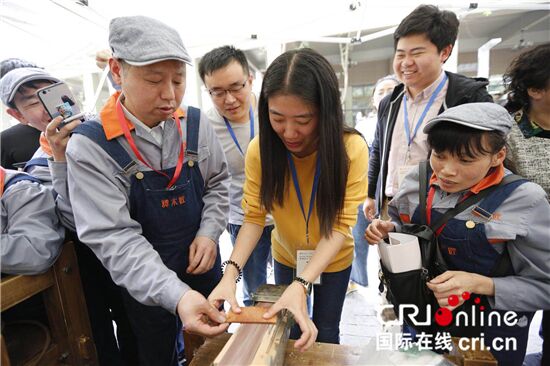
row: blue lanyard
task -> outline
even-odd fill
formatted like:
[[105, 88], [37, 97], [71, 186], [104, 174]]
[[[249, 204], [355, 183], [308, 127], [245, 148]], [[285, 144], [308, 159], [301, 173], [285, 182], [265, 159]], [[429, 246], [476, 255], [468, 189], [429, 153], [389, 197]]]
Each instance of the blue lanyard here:
[[444, 73], [444, 77], [435, 90], [432, 94], [427, 104], [414, 129], [413, 137], [410, 136], [410, 129], [408, 116], [407, 105], [407, 98], [406, 93], [403, 94], [404, 116], [404, 128], [409, 148], [416, 135], [419, 128], [426, 116], [426, 115], [432, 106], [434, 101], [437, 96], [441, 91], [444, 85], [447, 80], [447, 75]]
[[300, 189], [296, 170], [295, 165], [291, 156], [290, 152], [287, 151], [287, 156], [295, 189], [300, 206], [304, 219], [306, 223], [306, 244], [310, 245], [309, 244], [309, 221], [314, 204], [316, 192], [318, 187], [320, 174], [320, 161], [319, 156], [317, 156], [315, 173], [312, 188], [308, 213], [306, 218], [304, 207], [303, 200]]
[[[223, 118], [226, 126], [233, 140], [236, 145], [242, 156], [244, 156], [244, 153], [240, 145], [229, 121], [224, 117]], [[249, 110], [250, 128], [250, 142], [254, 137], [254, 116], [253, 111], [251, 106]]]

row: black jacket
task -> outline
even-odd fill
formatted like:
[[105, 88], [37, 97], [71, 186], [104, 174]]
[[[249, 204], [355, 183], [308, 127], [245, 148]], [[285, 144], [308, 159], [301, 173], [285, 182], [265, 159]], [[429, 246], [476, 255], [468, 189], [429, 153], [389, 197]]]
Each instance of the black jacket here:
[[5, 130], [0, 134], [1, 158], [1, 164], [4, 168], [16, 170], [18, 169], [12, 164], [17, 163], [24, 163], [31, 159], [31, 158], [40, 145], [39, 146], [40, 131], [28, 125], [23, 125], [18, 123], [18, 124]]
[[[374, 139], [370, 153], [368, 177], [368, 197], [376, 199], [377, 205], [377, 210], [379, 211], [385, 198], [384, 188], [386, 184], [388, 164], [389, 151], [391, 147], [391, 138], [399, 111], [403, 96], [404, 90], [404, 84], [399, 84], [394, 90], [391, 95], [384, 98], [380, 103], [377, 125]], [[470, 78], [450, 72], [446, 72], [448, 79], [448, 86], [445, 100], [439, 112], [442, 113], [445, 109], [466, 103], [481, 102], [493, 102], [492, 98], [487, 91], [488, 80], [484, 78]]]

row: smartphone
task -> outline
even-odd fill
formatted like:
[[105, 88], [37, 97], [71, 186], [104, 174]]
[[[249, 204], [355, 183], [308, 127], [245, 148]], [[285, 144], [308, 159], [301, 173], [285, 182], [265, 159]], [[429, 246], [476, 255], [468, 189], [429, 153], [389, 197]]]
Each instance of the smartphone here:
[[63, 119], [62, 123], [58, 127], [59, 129], [68, 123], [76, 119], [82, 119], [84, 114], [81, 112], [77, 102], [66, 83], [59, 82], [37, 90], [37, 95], [49, 115], [53, 119], [61, 115]]

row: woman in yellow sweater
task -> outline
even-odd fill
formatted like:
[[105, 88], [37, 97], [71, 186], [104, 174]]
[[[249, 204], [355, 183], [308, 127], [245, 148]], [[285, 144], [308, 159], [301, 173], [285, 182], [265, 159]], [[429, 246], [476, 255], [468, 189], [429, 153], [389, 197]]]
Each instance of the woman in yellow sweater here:
[[[279, 56], [266, 71], [259, 100], [260, 137], [250, 143], [246, 157], [245, 170], [246, 178], [242, 203], [245, 215], [244, 223], [238, 235], [230, 260], [226, 262], [224, 277], [208, 298], [219, 306], [226, 299], [234, 312], [241, 312], [235, 297], [236, 280], [240, 279], [241, 271], [262, 233], [266, 215], [270, 212], [276, 224], [272, 234], [272, 248], [276, 283], [289, 285], [281, 297], [263, 316], [267, 318], [286, 308], [292, 312], [298, 325], [291, 334], [291, 338], [297, 338], [301, 329], [302, 335], [294, 346], [304, 351], [316, 341], [339, 344], [339, 323], [353, 259], [353, 241], [351, 230], [356, 220], [357, 207], [366, 198], [367, 186], [368, 148], [362, 137], [344, 124], [337, 78], [329, 62], [315, 51], [308, 49], [290, 50]], [[313, 283], [313, 321], [309, 318], [306, 302]]]

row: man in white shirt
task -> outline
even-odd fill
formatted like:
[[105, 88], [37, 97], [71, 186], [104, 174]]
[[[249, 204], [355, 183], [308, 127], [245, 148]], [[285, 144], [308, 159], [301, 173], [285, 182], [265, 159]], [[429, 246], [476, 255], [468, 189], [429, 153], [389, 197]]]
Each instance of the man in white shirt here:
[[[231, 46], [224, 46], [215, 49], [204, 55], [199, 64], [199, 74], [211, 97], [214, 107], [206, 112], [220, 141], [228, 163], [231, 176], [230, 195], [230, 214], [227, 229], [230, 234], [233, 246], [243, 221], [244, 215], [241, 205], [245, 177], [244, 166], [244, 158], [249, 143], [259, 132], [257, 115], [252, 92], [252, 77], [246, 57], [242, 51]], [[243, 278], [244, 282], [243, 291], [245, 306], [252, 305], [251, 295], [259, 285], [265, 284], [267, 280], [267, 266], [271, 261], [271, 232], [273, 228], [272, 218], [268, 217], [262, 236], [243, 270]]]
[[400, 23], [394, 34], [394, 42], [395, 52], [393, 66], [396, 75], [403, 83], [396, 86], [392, 94], [381, 101], [378, 112], [378, 121], [369, 161], [368, 196], [364, 204], [365, 215], [372, 221], [376, 212], [384, 214], [383, 206], [398, 192], [400, 182], [410, 169], [428, 158], [429, 152], [426, 141], [426, 136], [422, 131], [425, 123], [446, 109], [461, 104], [476, 102], [493, 102], [486, 89], [488, 81], [482, 78], [476, 79], [469, 78], [443, 70], [443, 65], [450, 56], [457, 37], [459, 22], [455, 14], [449, 11], [443, 11], [432, 5], [420, 5]]

